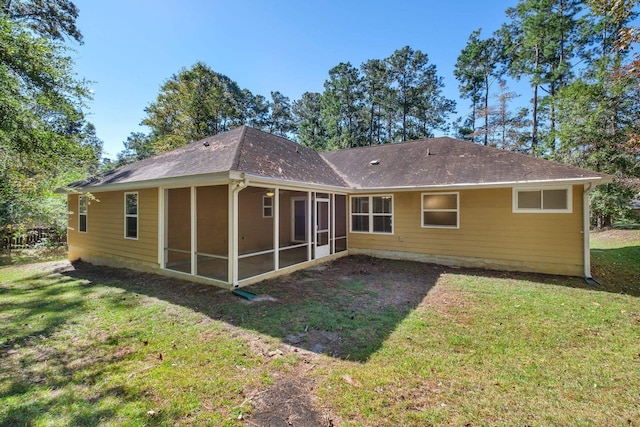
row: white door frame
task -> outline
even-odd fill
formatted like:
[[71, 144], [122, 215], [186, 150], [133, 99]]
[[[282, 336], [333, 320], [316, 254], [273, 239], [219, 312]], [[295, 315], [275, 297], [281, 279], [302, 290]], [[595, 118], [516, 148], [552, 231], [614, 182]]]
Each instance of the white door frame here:
[[[314, 237], [315, 245], [314, 258], [317, 259], [330, 255], [331, 251], [331, 241], [330, 237], [331, 223], [331, 215], [330, 217], [331, 206], [329, 198], [316, 198], [314, 205]], [[319, 207], [322, 204], [326, 204], [326, 212], [325, 216], [327, 223], [327, 229], [320, 229], [320, 215], [318, 215]], [[318, 236], [320, 234], [326, 234], [327, 235], [326, 244], [320, 246]]]

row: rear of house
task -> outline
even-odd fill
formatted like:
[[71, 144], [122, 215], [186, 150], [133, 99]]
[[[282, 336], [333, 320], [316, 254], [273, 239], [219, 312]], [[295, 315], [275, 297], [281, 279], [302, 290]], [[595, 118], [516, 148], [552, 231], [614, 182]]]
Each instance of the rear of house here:
[[351, 253], [486, 268], [589, 276], [588, 233], [588, 192], [609, 178], [593, 172], [447, 138], [441, 138], [319, 154], [288, 140], [246, 127], [242, 127], [118, 169], [98, 179], [71, 185], [68, 192], [69, 214], [69, 258], [165, 274], [226, 287], [242, 286]]

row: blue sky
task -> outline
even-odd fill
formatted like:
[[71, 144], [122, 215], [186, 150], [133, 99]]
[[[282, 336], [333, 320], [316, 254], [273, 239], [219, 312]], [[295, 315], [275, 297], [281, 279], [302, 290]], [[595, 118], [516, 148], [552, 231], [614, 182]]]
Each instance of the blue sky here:
[[458, 101], [458, 115], [468, 113], [468, 102], [458, 100], [458, 85], [453, 74], [456, 58], [474, 29], [483, 28], [483, 36], [488, 36], [505, 21], [505, 9], [516, 4], [516, 0], [384, 1], [287, 1], [283, 0], [261, 1], [148, 0], [124, 1], [74, 0], [81, 12], [77, 23], [84, 36], [84, 45], [73, 45], [77, 76], [93, 81], [94, 98], [89, 104], [89, 120], [96, 125], [98, 135], [104, 142], [105, 156], [113, 158], [123, 147], [122, 143], [132, 131], [147, 131], [138, 125], [144, 116], [144, 108], [157, 97], [161, 84], [173, 74], [199, 61], [205, 62], [214, 70], [226, 75], [254, 93], [269, 96], [270, 91], [277, 89], [293, 101], [307, 91], [321, 91], [329, 70], [339, 63], [348, 61], [357, 66], [369, 59], [387, 57], [395, 50], [408, 45], [427, 54], [445, 81], [445, 95]]

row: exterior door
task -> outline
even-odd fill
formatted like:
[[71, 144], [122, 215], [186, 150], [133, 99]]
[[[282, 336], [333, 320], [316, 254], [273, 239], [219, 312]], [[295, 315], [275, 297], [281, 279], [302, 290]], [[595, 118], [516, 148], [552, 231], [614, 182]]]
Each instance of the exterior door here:
[[315, 216], [315, 259], [321, 258], [330, 255], [330, 220], [329, 199], [323, 199], [317, 198], [315, 205], [316, 209]]

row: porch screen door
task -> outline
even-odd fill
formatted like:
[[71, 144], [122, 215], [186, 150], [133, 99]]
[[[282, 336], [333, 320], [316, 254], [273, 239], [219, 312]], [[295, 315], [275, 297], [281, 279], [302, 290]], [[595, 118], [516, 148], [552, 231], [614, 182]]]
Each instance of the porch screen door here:
[[330, 255], [329, 234], [330, 228], [329, 199], [316, 199], [315, 231], [315, 259], [321, 258]]

